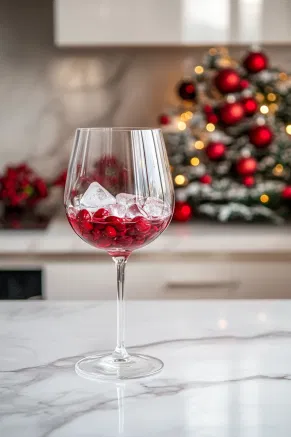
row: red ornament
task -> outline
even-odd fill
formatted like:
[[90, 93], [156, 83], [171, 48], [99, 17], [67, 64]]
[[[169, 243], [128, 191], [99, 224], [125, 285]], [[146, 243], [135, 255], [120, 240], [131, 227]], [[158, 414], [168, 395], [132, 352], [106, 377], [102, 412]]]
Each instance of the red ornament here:
[[176, 221], [182, 222], [186, 222], [190, 220], [192, 216], [192, 209], [190, 205], [186, 202], [178, 201], [175, 204], [174, 214], [173, 215], [173, 219]]
[[205, 114], [212, 113], [213, 113], [213, 108], [212, 106], [207, 104], [208, 105], [204, 105], [203, 109], [205, 113]]
[[206, 114], [206, 119], [207, 123], [217, 124], [218, 123], [218, 119], [217, 115], [213, 113], [208, 113], [210, 114]]
[[268, 59], [267, 57], [264, 53], [260, 52], [249, 52], [243, 61], [243, 65], [248, 72], [252, 74], [258, 73], [263, 70], [265, 70], [268, 66]]
[[221, 70], [217, 73], [217, 74], [214, 80], [215, 85], [219, 91], [223, 94], [234, 93], [238, 91], [239, 91], [240, 85], [241, 80], [239, 74], [234, 69], [230, 68], [226, 68]]
[[249, 81], [245, 79], [242, 79], [240, 82], [240, 89], [243, 90], [247, 89], [250, 85]]
[[222, 158], [224, 156], [226, 148], [224, 143], [218, 142], [210, 142], [207, 147], [206, 149], [206, 153], [209, 159], [213, 160], [217, 160]]
[[171, 120], [169, 116], [165, 114], [162, 114], [159, 118], [159, 123], [162, 125], [166, 125], [170, 124]]
[[257, 111], [258, 107], [257, 101], [253, 98], [251, 97], [247, 97], [243, 99], [242, 99], [241, 103], [242, 103], [244, 110], [245, 115], [249, 117], [249, 116], [253, 116]]
[[249, 134], [249, 139], [251, 143], [252, 144], [259, 148], [263, 148], [269, 146], [271, 143], [273, 139], [273, 134], [271, 130], [268, 126], [262, 125], [264, 126], [255, 126], [250, 129]]
[[204, 174], [206, 175], [201, 176], [199, 180], [202, 184], [204, 184], [208, 185], [212, 183], [212, 177], [208, 174]]
[[255, 180], [254, 176], [250, 175], [243, 177], [243, 183], [246, 187], [250, 187], [254, 186], [255, 182]]
[[186, 80], [179, 83], [177, 88], [178, 94], [181, 98], [182, 99], [187, 101], [191, 101], [195, 100], [196, 96], [196, 87], [193, 81], [189, 80]]
[[244, 115], [244, 108], [241, 102], [234, 102], [232, 103], [227, 103], [223, 105], [220, 109], [220, 118], [223, 123], [230, 126], [234, 125], [238, 123], [243, 119]]
[[282, 198], [289, 200], [291, 200], [291, 186], [287, 186], [283, 189], [282, 194]]
[[237, 163], [237, 171], [240, 175], [245, 176], [253, 175], [256, 172], [257, 168], [257, 161], [252, 157], [248, 157], [250, 158], [241, 158]]

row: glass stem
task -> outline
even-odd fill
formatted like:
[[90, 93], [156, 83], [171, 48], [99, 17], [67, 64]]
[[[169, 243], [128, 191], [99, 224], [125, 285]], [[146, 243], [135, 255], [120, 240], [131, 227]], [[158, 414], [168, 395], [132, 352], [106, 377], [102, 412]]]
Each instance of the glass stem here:
[[127, 257], [122, 256], [114, 257], [113, 258], [117, 268], [117, 345], [113, 354], [114, 361], [119, 362], [128, 362], [129, 355], [126, 350], [124, 342], [125, 340], [125, 312], [124, 289], [124, 276]]

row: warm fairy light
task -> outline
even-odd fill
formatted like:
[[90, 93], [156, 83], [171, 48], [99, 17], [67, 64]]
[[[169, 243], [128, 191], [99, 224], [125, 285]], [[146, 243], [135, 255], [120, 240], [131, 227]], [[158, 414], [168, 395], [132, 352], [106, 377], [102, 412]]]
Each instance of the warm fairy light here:
[[194, 70], [196, 74], [202, 74], [204, 72], [204, 68], [201, 66], [199, 65], [195, 67]]
[[271, 103], [269, 106], [269, 110], [273, 113], [275, 113], [278, 109], [278, 105], [275, 103]]
[[286, 126], [286, 133], [289, 135], [291, 135], [291, 124], [290, 124]]
[[186, 180], [185, 176], [181, 175], [177, 175], [175, 178], [175, 183], [178, 185], [183, 185], [186, 181]]
[[212, 47], [209, 51], [209, 54], [212, 55], [216, 55], [217, 53], [217, 49], [213, 48]]
[[256, 97], [257, 101], [262, 102], [264, 101], [264, 95], [261, 93], [256, 93]]
[[271, 92], [271, 94], [270, 92], [267, 96], [267, 99], [272, 102], [276, 101], [277, 97], [276, 94], [275, 94]]
[[215, 125], [212, 123], [208, 123], [206, 126], [206, 130], [209, 132], [213, 132], [215, 129]]
[[283, 172], [284, 168], [282, 164], [278, 164], [274, 167], [273, 172], [273, 174], [276, 176], [280, 176]]
[[268, 114], [269, 110], [269, 107], [266, 105], [262, 105], [260, 108], [260, 112], [265, 115]]
[[186, 114], [187, 120], [189, 120], [193, 118], [193, 112], [189, 111], [188, 111], [184, 114]]
[[204, 149], [205, 146], [203, 142], [204, 141], [198, 140], [194, 143], [194, 147], [198, 150], [200, 150]]
[[178, 124], [178, 129], [182, 131], [186, 129], [186, 123], [183, 121], [179, 121]]
[[287, 80], [288, 79], [288, 75], [284, 72], [281, 72], [279, 75], [279, 79], [283, 81]]
[[180, 116], [180, 120], [185, 122], [186, 120], [187, 122], [187, 117], [186, 113], [182, 113]]
[[199, 158], [195, 157], [193, 157], [190, 161], [191, 165], [193, 166], [197, 166], [201, 163], [200, 162]]
[[269, 196], [266, 194], [262, 194], [260, 197], [260, 201], [263, 203], [268, 203], [269, 199]]

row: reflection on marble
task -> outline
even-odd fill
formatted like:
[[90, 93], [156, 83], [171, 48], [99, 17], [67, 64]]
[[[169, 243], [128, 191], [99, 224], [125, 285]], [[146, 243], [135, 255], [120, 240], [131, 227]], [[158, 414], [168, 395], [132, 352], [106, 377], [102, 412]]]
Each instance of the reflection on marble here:
[[0, 435], [18, 437], [112, 437], [116, 436], [137, 437], [157, 436], [257, 437], [290, 436], [291, 430], [291, 302], [285, 301], [207, 301], [192, 301], [150, 302], [128, 303], [128, 328], [127, 343], [136, 351], [158, 356], [165, 362], [165, 369], [154, 377], [126, 383], [96, 383], [81, 378], [74, 373], [74, 363], [85, 355], [112, 349], [115, 341], [115, 304], [111, 303], [2, 302], [0, 306]]

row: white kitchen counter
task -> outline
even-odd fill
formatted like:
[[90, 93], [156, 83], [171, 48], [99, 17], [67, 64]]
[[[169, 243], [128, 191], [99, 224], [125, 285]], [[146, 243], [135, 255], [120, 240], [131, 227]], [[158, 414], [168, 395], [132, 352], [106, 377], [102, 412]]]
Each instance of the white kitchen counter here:
[[[203, 224], [194, 222], [187, 224], [171, 224], [164, 234], [158, 238], [155, 242], [136, 252], [140, 254], [152, 254], [161, 253], [165, 254], [176, 253], [220, 253], [286, 253], [291, 253], [291, 226], [279, 227], [268, 225], [237, 225]], [[93, 248], [84, 242], [73, 232], [65, 218], [54, 218], [46, 231], [0, 231], [0, 255], [8, 256], [18, 254], [42, 255], [49, 254], [82, 254], [93, 255], [104, 254], [104, 251]]]
[[163, 437], [275, 437], [291, 437], [291, 302], [281, 301], [199, 301], [154, 302], [129, 302], [127, 314], [127, 343], [133, 350], [160, 357], [166, 364], [162, 372], [151, 378], [119, 384], [92, 382], [81, 378], [74, 373], [74, 363], [85, 355], [110, 350], [115, 346], [115, 302], [86, 303], [24, 302], [0, 302], [0, 435], [4, 437]]

